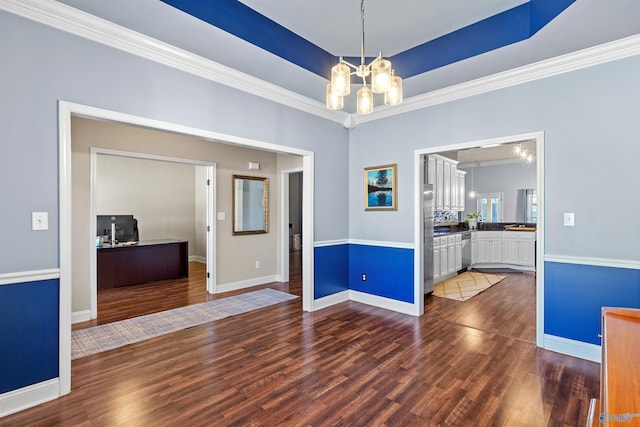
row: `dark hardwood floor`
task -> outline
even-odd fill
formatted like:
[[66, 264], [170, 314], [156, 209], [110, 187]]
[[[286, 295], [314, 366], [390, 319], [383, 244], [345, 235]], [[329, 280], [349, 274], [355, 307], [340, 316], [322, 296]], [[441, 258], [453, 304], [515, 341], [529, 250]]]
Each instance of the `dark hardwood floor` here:
[[[585, 423], [590, 398], [599, 395], [599, 364], [539, 349], [535, 345], [535, 283], [531, 274], [509, 274], [506, 279], [465, 303], [426, 296], [424, 317], [417, 318], [348, 301], [313, 313], [303, 313], [298, 299], [80, 359], [72, 362], [72, 394], [0, 420], [1, 426], [335, 426], [579, 426]], [[100, 294], [99, 317], [102, 322], [227, 296], [210, 296], [204, 290], [204, 276], [195, 263], [189, 280], [139, 286], [134, 296], [116, 295], [134, 293], [132, 288]], [[268, 286], [301, 296], [300, 271], [287, 283], [276, 283]], [[74, 327], [91, 327], [91, 321]]]

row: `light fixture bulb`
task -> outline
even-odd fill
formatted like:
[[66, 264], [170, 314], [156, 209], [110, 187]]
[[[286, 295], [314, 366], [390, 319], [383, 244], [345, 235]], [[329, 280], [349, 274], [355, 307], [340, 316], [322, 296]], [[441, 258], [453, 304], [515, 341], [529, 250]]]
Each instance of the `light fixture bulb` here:
[[357, 113], [362, 115], [371, 113], [373, 110], [373, 94], [372, 90], [365, 85], [357, 92]]
[[345, 63], [341, 62], [336, 65], [332, 67], [331, 74], [331, 81], [332, 89], [334, 93], [340, 96], [346, 96], [350, 94], [350, 69]]
[[514, 150], [516, 155], [519, 155], [521, 151], [522, 148], [520, 144], [516, 144], [516, 145]]
[[391, 62], [387, 60], [382, 58], [380, 53], [378, 58], [371, 63], [371, 90], [375, 93], [384, 93], [390, 88], [392, 74], [391, 73]]
[[344, 101], [343, 97], [337, 94], [333, 89], [331, 83], [328, 83], [326, 89], [326, 108], [333, 110], [339, 110], [343, 108]]
[[384, 99], [385, 104], [389, 106], [395, 106], [401, 104], [403, 100], [402, 80], [400, 77], [393, 75], [393, 71], [392, 73], [391, 81], [389, 89], [385, 92]]

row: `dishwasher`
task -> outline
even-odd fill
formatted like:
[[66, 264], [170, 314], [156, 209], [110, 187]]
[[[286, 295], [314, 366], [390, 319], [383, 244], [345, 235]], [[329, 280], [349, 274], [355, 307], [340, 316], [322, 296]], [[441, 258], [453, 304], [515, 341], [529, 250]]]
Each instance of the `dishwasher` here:
[[471, 231], [466, 231], [461, 233], [462, 235], [461, 240], [462, 238], [462, 257], [461, 255], [462, 263], [462, 269], [458, 272], [463, 272], [468, 270], [471, 264]]

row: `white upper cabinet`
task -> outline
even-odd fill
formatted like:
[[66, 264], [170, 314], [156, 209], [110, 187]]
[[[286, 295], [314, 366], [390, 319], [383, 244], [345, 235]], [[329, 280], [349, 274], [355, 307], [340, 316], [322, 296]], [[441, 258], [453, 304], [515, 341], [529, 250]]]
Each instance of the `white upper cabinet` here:
[[465, 183], [465, 177], [466, 173], [465, 171], [457, 170], [458, 190], [457, 188], [458, 194], [458, 207], [459, 211], [464, 212], [465, 208], [466, 195], [465, 190], [466, 192]]
[[[434, 210], [460, 211], [464, 211], [464, 172], [457, 171], [457, 161], [437, 155], [427, 155], [426, 183], [434, 185], [435, 201]], [[462, 191], [460, 184], [460, 173], [462, 173]]]

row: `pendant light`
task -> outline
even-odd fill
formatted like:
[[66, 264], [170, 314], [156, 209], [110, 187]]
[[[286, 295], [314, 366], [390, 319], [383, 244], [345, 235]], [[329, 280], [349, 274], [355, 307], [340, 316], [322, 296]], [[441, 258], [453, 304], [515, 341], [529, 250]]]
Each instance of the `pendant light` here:
[[[332, 67], [330, 82], [326, 88], [326, 107], [333, 110], [338, 110], [344, 108], [344, 102], [342, 98], [350, 94], [350, 78], [352, 74], [362, 78], [363, 87], [357, 93], [357, 105], [356, 109], [358, 114], [368, 114], [373, 111], [374, 99], [373, 94], [384, 94], [384, 101], [386, 105], [393, 106], [401, 104], [403, 100], [402, 78], [395, 75], [390, 61], [383, 58], [381, 52], [369, 65], [365, 64], [364, 11], [364, 0], [361, 0], [361, 63], [357, 66], [346, 61], [340, 56], [338, 64]], [[370, 77], [370, 88], [367, 82], [367, 77]]]
[[469, 193], [469, 197], [471, 198], [475, 198], [476, 197], [476, 193], [474, 187], [474, 174], [475, 164], [472, 164], [471, 174], [472, 182], [471, 189]]

